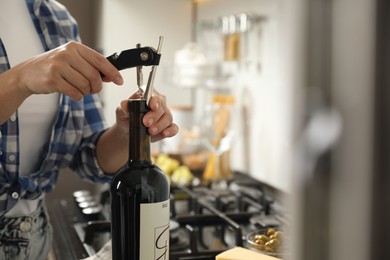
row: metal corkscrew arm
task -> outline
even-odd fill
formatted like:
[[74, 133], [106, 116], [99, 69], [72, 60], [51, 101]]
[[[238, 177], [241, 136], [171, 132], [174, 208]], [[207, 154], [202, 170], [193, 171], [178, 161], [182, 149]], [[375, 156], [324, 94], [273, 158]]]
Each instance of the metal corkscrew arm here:
[[[157, 66], [156, 65], [152, 65], [151, 71], [149, 75], [148, 81], [146, 87], [144, 95], [144, 99], [146, 99], [146, 104], [149, 105], [149, 103], [153, 90], [153, 84], [155, 76]], [[157, 50], [157, 55], [160, 55], [161, 57], [161, 50], [162, 46], [163, 38], [164, 37], [160, 36]]]

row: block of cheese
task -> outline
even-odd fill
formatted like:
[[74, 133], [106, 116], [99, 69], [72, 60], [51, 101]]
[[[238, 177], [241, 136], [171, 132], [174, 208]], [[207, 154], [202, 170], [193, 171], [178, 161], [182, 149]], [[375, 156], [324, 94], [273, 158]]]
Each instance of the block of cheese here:
[[281, 260], [278, 258], [272, 257], [264, 254], [258, 253], [242, 247], [236, 247], [223, 252], [216, 256], [216, 260]]

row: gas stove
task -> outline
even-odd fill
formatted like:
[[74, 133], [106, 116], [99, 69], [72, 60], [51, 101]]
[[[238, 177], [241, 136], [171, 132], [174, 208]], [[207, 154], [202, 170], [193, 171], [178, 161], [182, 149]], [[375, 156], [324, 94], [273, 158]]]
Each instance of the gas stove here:
[[[264, 227], [286, 226], [289, 222], [289, 218], [281, 199], [282, 192], [255, 180], [249, 176], [241, 173], [235, 173], [234, 180], [229, 181], [226, 189], [216, 189], [209, 186], [181, 187], [171, 187], [170, 251], [169, 256], [170, 260], [214, 259], [217, 254], [235, 246], [249, 247], [246, 242], [246, 236], [250, 233]], [[73, 200], [60, 200], [50, 207], [49, 210], [54, 231], [54, 244], [53, 248], [58, 260], [82, 259], [95, 254], [110, 240], [110, 219], [109, 190], [107, 189], [93, 195], [87, 191], [75, 191]]]

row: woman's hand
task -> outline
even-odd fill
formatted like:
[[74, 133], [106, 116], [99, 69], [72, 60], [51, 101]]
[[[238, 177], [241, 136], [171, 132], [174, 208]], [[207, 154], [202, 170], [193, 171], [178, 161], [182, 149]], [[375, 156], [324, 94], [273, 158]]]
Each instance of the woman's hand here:
[[[120, 105], [116, 110], [116, 123], [101, 135], [97, 143], [96, 152], [99, 164], [103, 171], [109, 174], [116, 172], [119, 168], [125, 164], [128, 158], [128, 142], [127, 142], [129, 134], [129, 114], [127, 106], [128, 100], [123, 100]], [[173, 121], [171, 112], [167, 106], [165, 96], [161, 95], [156, 90], [150, 100], [149, 106], [151, 110], [143, 116], [143, 123], [148, 129], [152, 142], [165, 138], [175, 136], [178, 132], [178, 126]], [[137, 98], [137, 94], [134, 93], [130, 98]]]
[[[172, 114], [170, 110], [167, 106], [166, 97], [156, 91], [154, 91], [149, 103], [150, 111], [144, 116], [143, 121], [144, 125], [148, 127], [148, 131], [151, 137], [152, 142], [158, 141], [164, 138], [171, 137], [175, 136], [178, 132], [179, 128], [173, 121]], [[128, 136], [129, 130], [128, 128], [129, 124], [129, 114], [127, 106], [127, 100], [122, 100], [120, 107], [117, 108], [116, 113], [117, 126], [121, 128], [124, 135]], [[136, 98], [136, 94], [134, 94], [129, 98]]]
[[111, 81], [119, 85], [123, 85], [123, 80], [118, 70], [103, 56], [89, 47], [77, 42], [70, 42], [57, 48], [32, 58], [16, 66], [9, 71], [18, 76], [19, 87], [30, 94], [45, 94], [57, 92], [61, 92], [76, 100], [80, 100], [85, 95], [97, 93], [102, 89], [102, 80], [100, 73], [105, 74], [104, 81]]
[[[111, 81], [119, 85], [123, 85], [123, 79], [118, 71], [107, 59], [97, 52], [80, 43], [74, 42], [70, 42], [66, 44], [25, 61], [6, 71], [0, 74], [0, 124], [4, 123], [19, 107], [24, 101], [28, 97], [33, 94], [47, 94], [56, 92], [60, 92], [65, 94], [76, 100], [80, 100], [85, 95], [99, 92], [102, 88], [102, 80], [107, 82]], [[100, 73], [106, 76], [102, 79]]]

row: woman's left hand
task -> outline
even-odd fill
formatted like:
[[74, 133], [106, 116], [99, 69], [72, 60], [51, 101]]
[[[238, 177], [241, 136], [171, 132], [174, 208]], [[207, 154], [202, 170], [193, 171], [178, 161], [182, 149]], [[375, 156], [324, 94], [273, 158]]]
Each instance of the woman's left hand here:
[[[170, 110], [167, 106], [166, 97], [155, 90], [154, 91], [149, 103], [150, 111], [144, 116], [143, 121], [144, 125], [148, 128], [148, 133], [150, 134], [152, 142], [158, 141], [165, 138], [175, 136], [178, 132], [179, 128], [173, 121], [172, 114]], [[121, 128], [126, 135], [128, 136], [129, 131], [128, 126], [129, 115], [127, 105], [127, 100], [122, 100], [120, 107], [117, 108], [116, 113], [117, 126]], [[134, 94], [129, 98], [136, 98], [136, 94]]]

